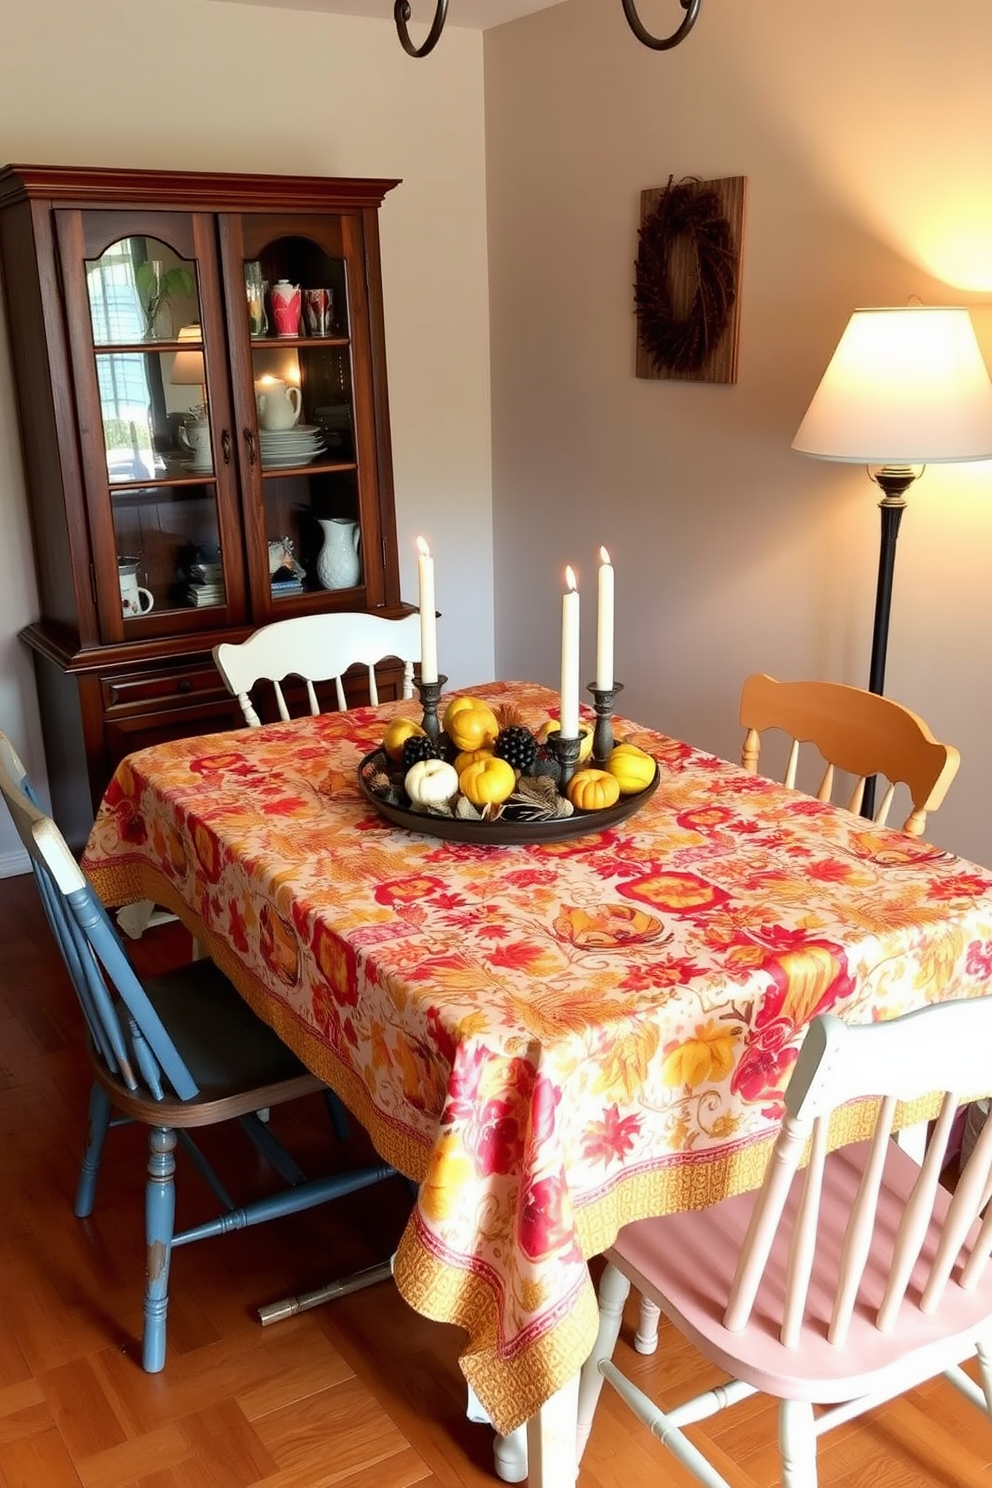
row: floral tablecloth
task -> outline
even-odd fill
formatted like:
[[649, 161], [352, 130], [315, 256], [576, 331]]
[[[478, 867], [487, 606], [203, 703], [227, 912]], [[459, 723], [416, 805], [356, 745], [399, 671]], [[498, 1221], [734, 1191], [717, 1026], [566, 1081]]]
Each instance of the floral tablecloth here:
[[[577, 1370], [595, 1338], [596, 1304], [586, 1265], [630, 1219], [706, 1203], [757, 1182], [794, 1056], [809, 1018], [827, 1008], [857, 1022], [891, 1016], [935, 1000], [986, 993], [992, 973], [992, 873], [618, 718], [615, 729], [659, 758], [662, 782], [651, 800], [616, 828], [555, 843], [498, 847], [448, 842], [386, 824], [359, 793], [357, 761], [380, 742], [389, 717], [417, 710], [409, 701], [164, 744], [128, 757], [108, 787], [83, 863], [106, 903], [150, 898], [179, 912], [260, 1015], [343, 1097], [385, 1158], [422, 1184], [396, 1260], [396, 1283], [414, 1308], [468, 1330], [462, 1368], [502, 1433], [520, 1424]], [[532, 684], [499, 683], [472, 690], [496, 708], [511, 704], [534, 727], [554, 710], [556, 695]]]

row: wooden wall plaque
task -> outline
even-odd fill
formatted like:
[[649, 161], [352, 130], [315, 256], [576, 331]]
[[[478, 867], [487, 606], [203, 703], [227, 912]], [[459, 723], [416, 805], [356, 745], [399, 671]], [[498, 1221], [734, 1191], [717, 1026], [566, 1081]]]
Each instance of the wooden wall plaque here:
[[[704, 181], [690, 178], [642, 191], [635, 305], [637, 331], [635, 372], [640, 379], [736, 383], [740, 310], [740, 280], [746, 177], [733, 177]], [[686, 210], [680, 215], [691, 225], [670, 230], [659, 217], [659, 206], [673, 187]], [[699, 346], [710, 340], [715, 304], [724, 306], [718, 317], [726, 319], [722, 330], [701, 356]], [[698, 203], [705, 223], [691, 210]], [[716, 213], [701, 210], [716, 205]]]

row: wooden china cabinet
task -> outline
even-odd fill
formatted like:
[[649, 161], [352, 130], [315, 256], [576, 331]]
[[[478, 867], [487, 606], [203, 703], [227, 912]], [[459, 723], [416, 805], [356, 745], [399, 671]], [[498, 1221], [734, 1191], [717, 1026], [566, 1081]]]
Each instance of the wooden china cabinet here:
[[[338, 608], [401, 615], [389, 433], [377, 213], [394, 181], [13, 166], [0, 170], [0, 255], [40, 594], [41, 618], [21, 632], [34, 657], [53, 809], [70, 842], [81, 844], [116, 763], [129, 752], [158, 741], [239, 726], [244, 721], [214, 667], [211, 650], [274, 619]], [[319, 558], [330, 527], [345, 529], [359, 560], [340, 586]], [[322, 290], [314, 319], [305, 314], [307, 288]], [[399, 667], [384, 681], [384, 698], [400, 680]], [[261, 392], [279, 405], [263, 420]], [[299, 320], [292, 316], [294, 286], [301, 288]], [[272, 291], [281, 280], [278, 323]]]

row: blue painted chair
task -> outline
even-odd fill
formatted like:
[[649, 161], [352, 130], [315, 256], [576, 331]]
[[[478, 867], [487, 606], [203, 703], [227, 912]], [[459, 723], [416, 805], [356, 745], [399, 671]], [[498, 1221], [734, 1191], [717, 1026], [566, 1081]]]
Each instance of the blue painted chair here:
[[[386, 1164], [309, 1180], [257, 1113], [317, 1091], [325, 1095], [341, 1136], [343, 1115], [327, 1089], [253, 1012], [209, 958], [141, 983], [130, 964], [114, 926], [53, 821], [41, 811], [15, 750], [0, 732], [0, 788], [31, 861], [46, 914], [63, 956], [87, 1024], [89, 1054], [94, 1076], [89, 1109], [89, 1132], [73, 1208], [80, 1218], [92, 1213], [101, 1155], [109, 1126], [139, 1121], [150, 1128], [145, 1211], [147, 1258], [142, 1359], [145, 1371], [159, 1372], [165, 1364], [169, 1273], [173, 1248], [309, 1208], [367, 1187], [395, 1174]], [[287, 1187], [238, 1208], [190, 1136], [190, 1130], [236, 1119]], [[223, 1207], [217, 1217], [176, 1234], [175, 1225], [176, 1142], [182, 1142]]]

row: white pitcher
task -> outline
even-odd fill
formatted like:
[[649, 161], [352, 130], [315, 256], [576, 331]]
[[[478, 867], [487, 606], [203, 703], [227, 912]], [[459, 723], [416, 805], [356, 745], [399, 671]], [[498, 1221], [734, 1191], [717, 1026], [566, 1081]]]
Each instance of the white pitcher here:
[[300, 388], [294, 385], [287, 385], [284, 381], [272, 378], [257, 385], [256, 395], [259, 423], [262, 428], [271, 431], [285, 430], [294, 427], [299, 420], [302, 408], [302, 396]]
[[355, 587], [360, 582], [361, 564], [359, 553], [360, 532], [357, 521], [342, 517], [327, 519], [318, 519], [324, 538], [323, 545], [317, 559], [316, 569], [318, 580], [325, 589], [334, 590]]

